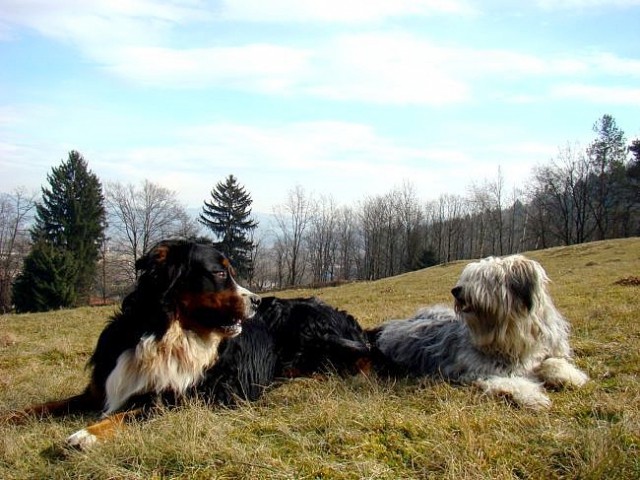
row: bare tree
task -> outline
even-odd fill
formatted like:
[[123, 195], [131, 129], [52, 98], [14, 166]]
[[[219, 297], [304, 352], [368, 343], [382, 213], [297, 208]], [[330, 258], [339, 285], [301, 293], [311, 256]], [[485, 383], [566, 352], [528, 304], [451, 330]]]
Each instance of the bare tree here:
[[363, 244], [364, 255], [362, 277], [365, 279], [372, 280], [384, 277], [388, 269], [388, 247], [386, 238], [390, 206], [385, 197], [381, 196], [376, 196], [365, 200], [361, 208], [360, 217], [360, 226]]
[[331, 197], [321, 196], [314, 214], [311, 218], [309, 227], [309, 231], [306, 238], [312, 281], [315, 284], [333, 281], [335, 277], [337, 242], [336, 222], [337, 220], [337, 208], [334, 199]]
[[357, 215], [354, 210], [347, 207], [341, 207], [337, 213], [337, 249], [336, 258], [338, 274], [336, 279], [343, 280], [347, 280], [358, 277], [358, 272], [362, 262], [360, 239], [357, 222]]
[[436, 251], [438, 258], [442, 261], [449, 262], [461, 258], [464, 250], [464, 232], [463, 228], [467, 202], [460, 195], [442, 194], [437, 201], [433, 202], [427, 208], [430, 218], [430, 227], [433, 246]]
[[286, 284], [295, 285], [302, 281], [305, 271], [305, 253], [303, 246], [306, 231], [309, 226], [314, 213], [315, 203], [312, 196], [306, 194], [302, 186], [298, 185], [288, 192], [287, 200], [284, 204], [274, 207], [274, 217], [278, 228], [277, 241], [282, 249], [282, 260], [286, 263], [287, 273]]
[[402, 266], [404, 271], [409, 271], [414, 269], [419, 263], [419, 258], [421, 254], [422, 237], [421, 232], [424, 221], [422, 208], [418, 199], [416, 191], [412, 184], [405, 182], [400, 189], [395, 190], [396, 206], [396, 210], [401, 228], [401, 233], [400, 240], [402, 259]]
[[136, 278], [135, 261], [155, 243], [163, 238], [174, 236], [189, 237], [198, 235], [198, 227], [194, 220], [190, 220], [185, 208], [178, 200], [175, 192], [144, 179], [139, 188], [132, 184], [124, 185], [118, 182], [107, 183], [106, 194], [106, 201], [110, 224], [113, 233], [112, 238], [115, 245], [114, 250], [120, 254], [129, 278], [132, 282]]
[[504, 178], [502, 174], [501, 168], [499, 168], [495, 180], [486, 180], [481, 184], [472, 184], [470, 197], [471, 203], [476, 214], [481, 216], [480, 220], [481, 224], [482, 242], [480, 248], [479, 256], [484, 256], [485, 247], [484, 243], [487, 239], [486, 235], [489, 236], [490, 244], [487, 248], [494, 254], [501, 255], [505, 253], [504, 248], [504, 195]]
[[531, 203], [537, 207], [539, 214], [545, 218], [537, 226], [544, 231], [538, 234], [543, 235], [545, 230], [565, 245], [585, 242], [590, 238], [596, 226], [591, 214], [590, 201], [590, 180], [592, 176], [591, 166], [585, 155], [580, 149], [568, 145], [564, 148], [559, 150], [558, 156], [549, 165], [537, 167], [534, 171], [533, 182], [533, 196]]
[[24, 189], [18, 188], [12, 194], [0, 193], [0, 312], [5, 313], [11, 309], [12, 284], [21, 267], [24, 257], [28, 252], [30, 245], [27, 225], [30, 214], [35, 205], [35, 195], [26, 194]]

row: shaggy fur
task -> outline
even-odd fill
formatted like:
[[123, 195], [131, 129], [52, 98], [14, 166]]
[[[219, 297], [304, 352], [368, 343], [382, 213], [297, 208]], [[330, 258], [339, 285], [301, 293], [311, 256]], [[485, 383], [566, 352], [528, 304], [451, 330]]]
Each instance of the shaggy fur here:
[[476, 385], [487, 394], [508, 397], [516, 404], [536, 409], [549, 407], [551, 403], [542, 385], [554, 388], [583, 386], [588, 377], [573, 365], [569, 339], [569, 325], [555, 307], [547, 290], [548, 277], [540, 264], [521, 255], [499, 258], [492, 257], [467, 265], [453, 290], [454, 308], [435, 306], [422, 309], [411, 319], [390, 321], [368, 332], [373, 348], [374, 363], [379, 370], [394, 374], [437, 377], [456, 383]]
[[326, 373], [352, 374], [367, 368], [369, 350], [364, 331], [352, 316], [315, 298], [280, 299], [275, 297], [264, 297], [255, 316], [249, 321], [245, 322], [242, 334], [222, 341], [219, 360], [206, 374], [205, 380], [196, 387], [201, 396], [211, 401], [228, 405], [239, 399], [254, 400], [260, 397], [264, 389], [278, 383], [279, 379]]

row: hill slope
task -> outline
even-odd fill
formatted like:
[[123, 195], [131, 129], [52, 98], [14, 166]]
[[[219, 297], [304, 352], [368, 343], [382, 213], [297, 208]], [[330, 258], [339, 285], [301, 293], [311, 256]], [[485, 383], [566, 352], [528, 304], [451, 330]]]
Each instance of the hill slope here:
[[[548, 412], [539, 413], [516, 409], [505, 403], [481, 397], [474, 389], [424, 381], [389, 382], [372, 377], [298, 379], [269, 392], [261, 401], [232, 410], [209, 410], [196, 403], [129, 429], [115, 440], [88, 453], [63, 453], [58, 447], [67, 434], [87, 423], [91, 418], [45, 419], [18, 426], [0, 425], [0, 478], [345, 478], [639, 478], [640, 412], [640, 332], [639, 311], [640, 239], [635, 238], [533, 252], [527, 255], [541, 262], [552, 280], [551, 291], [558, 309], [569, 319], [573, 330], [572, 342], [579, 366], [590, 374], [591, 382], [582, 390], [552, 393], [553, 408]], [[0, 411], [77, 392], [84, 386], [87, 374], [83, 368], [111, 308], [96, 308], [0, 317]], [[355, 315], [364, 326], [373, 326], [386, 319], [406, 317], [425, 304], [450, 302], [449, 291], [466, 262], [458, 262], [378, 281], [351, 284], [325, 289], [278, 292], [284, 297], [313, 294]]]

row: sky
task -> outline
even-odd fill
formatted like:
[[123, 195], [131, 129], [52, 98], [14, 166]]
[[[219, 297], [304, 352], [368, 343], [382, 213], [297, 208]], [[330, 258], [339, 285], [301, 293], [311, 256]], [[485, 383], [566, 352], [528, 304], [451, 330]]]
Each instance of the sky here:
[[508, 186], [525, 187], [536, 165], [548, 164], [568, 142], [585, 146], [596, 136], [591, 127], [605, 114], [612, 115], [629, 140], [640, 136], [640, 0], [160, 0], [0, 0], [0, 192], [8, 193], [19, 187], [38, 193], [48, 174], [74, 150], [79, 151], [102, 182], [141, 183], [145, 179], [175, 191], [185, 207], [200, 208], [218, 182], [233, 174], [252, 196], [254, 211], [269, 213], [297, 186], [309, 195], [330, 197], [341, 205], [351, 205], [410, 183], [421, 200], [434, 200], [443, 194], [464, 194], [471, 185], [502, 176]]

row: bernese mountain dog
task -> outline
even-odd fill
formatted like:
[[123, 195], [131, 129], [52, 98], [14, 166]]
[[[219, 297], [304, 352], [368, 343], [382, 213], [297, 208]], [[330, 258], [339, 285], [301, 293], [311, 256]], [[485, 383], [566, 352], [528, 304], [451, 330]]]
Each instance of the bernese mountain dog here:
[[91, 374], [89, 384], [82, 393], [67, 399], [39, 404], [6, 416], [11, 421], [18, 421], [30, 415], [60, 415], [82, 412], [102, 412], [103, 419], [67, 437], [67, 445], [83, 449], [112, 434], [128, 420], [148, 416], [158, 405], [174, 405], [186, 398], [197, 396], [212, 404], [232, 405], [241, 400], [255, 400], [280, 378], [330, 371], [345, 373], [355, 372], [367, 362], [369, 349], [364, 332], [353, 317], [314, 298], [286, 300], [271, 297], [264, 300], [236, 283], [229, 260], [210, 244], [179, 240], [165, 240], [156, 245], [135, 264], [140, 274], [135, 288], [123, 301], [120, 311], [113, 316], [100, 335], [89, 363]]

